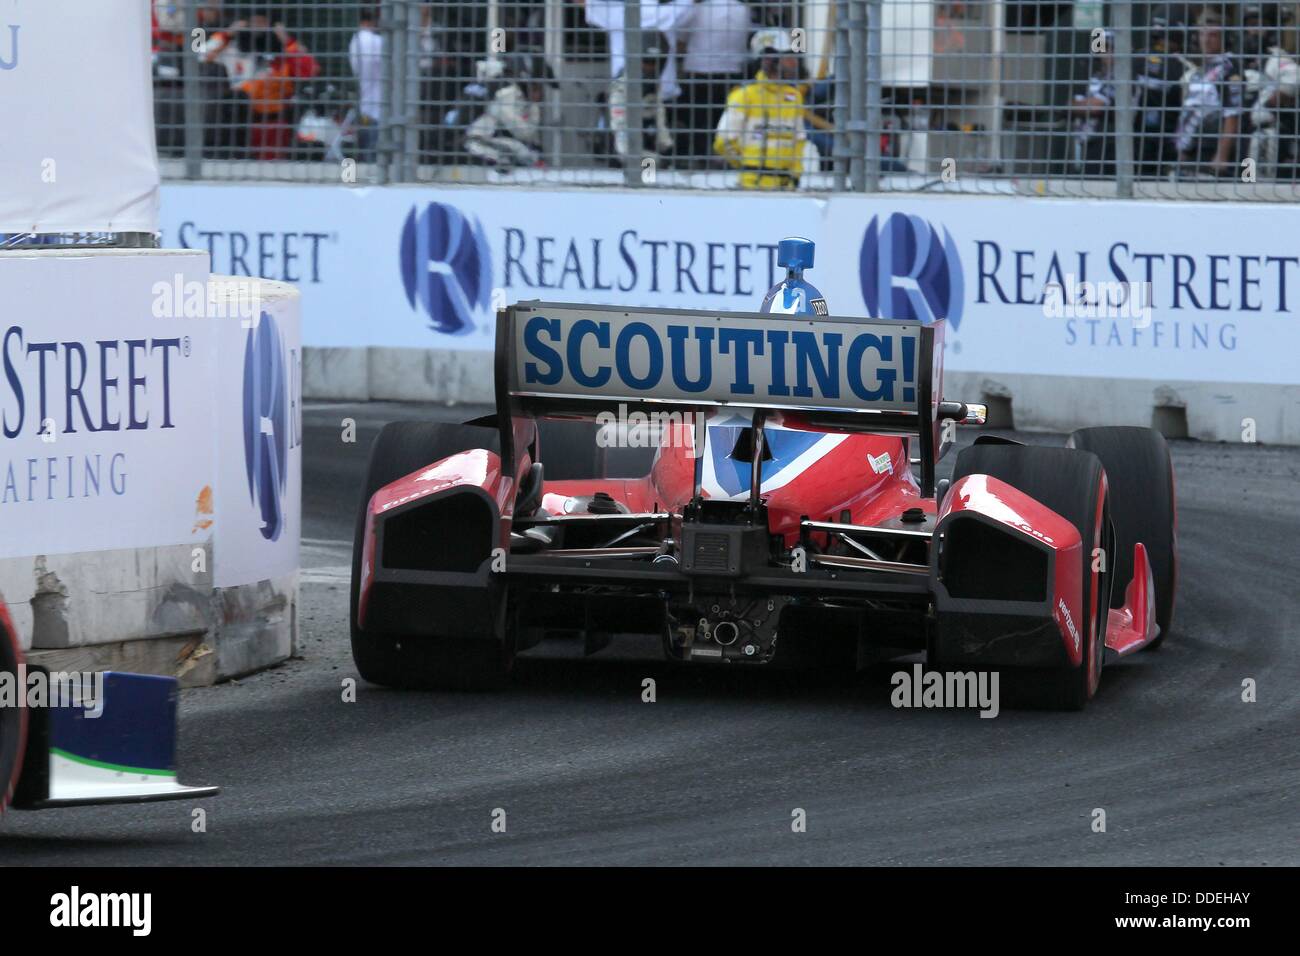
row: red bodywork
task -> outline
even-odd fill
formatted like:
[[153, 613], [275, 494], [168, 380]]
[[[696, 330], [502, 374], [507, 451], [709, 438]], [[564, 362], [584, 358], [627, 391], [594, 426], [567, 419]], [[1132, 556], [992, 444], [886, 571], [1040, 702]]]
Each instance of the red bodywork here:
[[364, 626], [374, 570], [375, 527], [377, 516], [420, 499], [468, 487], [481, 489], [493, 503], [501, 517], [498, 544], [508, 545], [510, 522], [516, 485], [513, 478], [503, 474], [499, 455], [487, 450], [472, 450], [449, 457], [411, 474], [382, 488], [372, 496], [368, 507], [361, 565], [361, 584], [358, 602], [358, 626]]
[[1080, 534], [1074, 524], [1003, 481], [986, 475], [970, 475], [961, 479], [951, 487], [939, 512], [938, 532], [942, 532], [948, 522], [960, 516], [974, 514], [978, 520], [1003, 526], [1050, 553], [1052, 571], [1048, 602], [1071, 666], [1078, 666], [1083, 660], [1083, 610], [1079, 602], [1083, 558]]
[[[934, 500], [923, 498], [908, 464], [906, 439], [869, 435], [839, 435], [837, 443], [813, 463], [762, 496], [767, 507], [769, 530], [784, 536], [788, 547], [798, 543], [800, 517], [839, 522], [847, 510], [849, 523], [873, 526], [895, 518], [912, 507], [934, 513]], [[689, 431], [670, 431], [649, 475], [641, 479], [548, 481], [542, 507], [555, 514], [566, 513], [566, 500], [603, 491], [620, 501], [634, 512], [648, 512], [656, 507], [679, 514], [692, 497], [695, 459], [690, 452]], [[725, 493], [706, 484], [701, 490], [704, 498], [722, 497]]]
[[[1079, 604], [1084, 545], [1073, 523], [1004, 482], [982, 475], [968, 475], [950, 488], [941, 503], [923, 496], [909, 465], [909, 439], [865, 434], [822, 435], [827, 447], [792, 473], [762, 484], [770, 532], [782, 535], [788, 548], [798, 544], [802, 518], [871, 527], [899, 526], [902, 513], [916, 509], [931, 517], [939, 534], [949, 521], [972, 517], [1004, 528], [1050, 553], [1052, 565], [1049, 605], [1066, 659], [1072, 667], [1084, 661], [1085, 621], [1095, 619], [1104, 597], [1098, 593], [1099, 575], [1092, 575], [1089, 615]], [[500, 519], [498, 545], [508, 547], [515, 486], [493, 451], [475, 450], [448, 457], [383, 488], [370, 499], [363, 555], [358, 624], [364, 624], [373, 566], [375, 516], [422, 498], [474, 487], [491, 500]], [[689, 427], [675, 425], [667, 430], [648, 475], [640, 478], [599, 478], [545, 482], [541, 510], [554, 515], [568, 514], [571, 505], [602, 491], [633, 513], [681, 512], [693, 495], [696, 465]], [[1114, 653], [1127, 654], [1149, 643], [1156, 636], [1149, 565], [1139, 545], [1135, 579], [1128, 589], [1124, 606], [1110, 613], [1104, 643]], [[701, 496], [727, 496], [723, 490], [704, 483]], [[515, 473], [523, 474], [531, 462], [524, 451]], [[1088, 551], [1101, 544], [1090, 541]]]

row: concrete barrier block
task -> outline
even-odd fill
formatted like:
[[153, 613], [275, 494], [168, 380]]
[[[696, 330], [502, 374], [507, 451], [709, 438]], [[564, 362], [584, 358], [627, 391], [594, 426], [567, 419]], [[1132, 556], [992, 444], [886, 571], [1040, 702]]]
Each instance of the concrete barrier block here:
[[365, 348], [304, 348], [302, 388], [304, 399], [368, 400], [370, 396], [368, 359]]
[[215, 637], [216, 667], [215, 680], [242, 676], [287, 659], [296, 652], [298, 633], [298, 576], [296, 572], [284, 577], [237, 587], [217, 589], [212, 597], [219, 616]]
[[211, 586], [209, 549], [180, 546], [119, 550], [5, 559], [0, 562], [0, 586], [27, 646], [38, 648], [67, 648], [143, 638], [202, 633], [212, 624], [209, 596]]
[[1206, 441], [1239, 442], [1252, 439], [1266, 444], [1300, 444], [1300, 386], [1112, 379], [1066, 379], [1045, 375], [987, 374], [944, 370], [944, 394], [950, 400], [1008, 402], [1015, 427], [1043, 431], [1068, 432], [1080, 427], [1115, 424], [1158, 428], [1170, 437], [1186, 437]]
[[165, 638], [154, 638], [59, 649], [40, 649], [29, 651], [26, 656], [29, 664], [43, 667], [51, 671], [113, 671], [176, 677], [184, 687], [212, 685], [217, 679], [216, 656], [201, 634]]
[[252, 584], [213, 589], [210, 576], [189, 576], [191, 549], [186, 547], [98, 552], [0, 561], [0, 585], [21, 641], [33, 663], [64, 670], [116, 670], [177, 676], [185, 686], [201, 686], [244, 675], [289, 659], [296, 651], [298, 630], [298, 573]]
[[494, 401], [494, 380], [493, 357], [491, 352], [436, 349], [411, 349], [376, 347], [368, 350], [369, 364], [370, 398], [374, 400], [423, 401], [449, 404], [464, 403], [490, 403]]

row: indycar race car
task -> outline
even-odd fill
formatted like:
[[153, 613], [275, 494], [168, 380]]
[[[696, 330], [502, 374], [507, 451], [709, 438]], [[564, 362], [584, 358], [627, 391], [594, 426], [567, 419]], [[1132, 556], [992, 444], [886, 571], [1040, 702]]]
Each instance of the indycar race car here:
[[40, 809], [94, 804], [131, 803], [208, 797], [218, 792], [217, 787], [188, 787], [178, 783], [175, 767], [177, 680], [169, 677], [108, 672], [89, 674], [52, 673], [27, 664], [4, 601], [0, 597], [0, 813], [10, 806], [16, 809]]
[[[576, 638], [590, 655], [624, 634], [656, 634], [671, 661], [722, 664], [866, 663], [923, 652], [935, 670], [998, 670], [1011, 703], [1079, 710], [1096, 693], [1103, 663], [1160, 642], [1171, 626], [1176, 578], [1174, 482], [1168, 448], [1155, 430], [1125, 427], [1081, 428], [1061, 447], [1029, 446], [987, 434], [959, 452], [950, 481], [937, 479], [937, 463], [955, 441], [955, 426], [983, 424], [984, 407], [942, 398], [943, 324], [833, 317], [803, 274], [813, 260], [812, 242], [791, 238], [779, 244], [778, 263], [788, 272], [755, 313], [639, 309], [522, 302], [497, 315], [495, 415], [463, 424], [391, 423], [375, 439], [357, 518], [351, 593], [351, 641], [357, 669], [367, 681], [398, 687], [481, 690], [507, 682], [516, 654], [550, 637]], [[613, 477], [611, 452], [645, 421], [655, 442], [637, 477]]]

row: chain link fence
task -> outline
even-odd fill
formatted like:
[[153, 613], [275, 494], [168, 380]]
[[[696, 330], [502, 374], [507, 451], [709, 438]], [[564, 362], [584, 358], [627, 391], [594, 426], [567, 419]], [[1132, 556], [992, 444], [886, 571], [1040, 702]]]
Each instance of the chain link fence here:
[[1297, 3], [1171, 3], [1010, 0], [389, 0], [379, 3], [301, 0], [276, 3], [156, 0], [154, 73], [159, 153], [166, 179], [304, 182], [546, 184], [781, 191], [950, 192], [1070, 196], [1294, 201], [1300, 165]]

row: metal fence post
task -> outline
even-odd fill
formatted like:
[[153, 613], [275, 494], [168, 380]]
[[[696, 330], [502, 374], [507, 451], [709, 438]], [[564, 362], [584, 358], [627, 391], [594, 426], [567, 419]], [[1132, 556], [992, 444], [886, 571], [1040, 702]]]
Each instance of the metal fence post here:
[[198, 59], [191, 49], [198, 25], [196, 0], [184, 0], [184, 18], [186, 35], [181, 55], [184, 137], [185, 178], [189, 180], [200, 180], [202, 173], [203, 139], [204, 135], [203, 120], [202, 85]]
[[403, 135], [403, 125], [405, 118], [405, 85], [404, 81], [407, 33], [406, 28], [407, 0], [385, 0], [381, 13], [380, 33], [383, 37], [385, 54], [383, 58], [384, 110], [378, 134], [375, 161], [376, 174], [379, 184], [397, 181], [401, 178]]
[[848, 140], [849, 98], [849, 49], [848, 32], [849, 16], [847, 0], [835, 0], [834, 7], [835, 22], [833, 84], [833, 113], [835, 132], [832, 148], [834, 181], [833, 187], [837, 192], [846, 190], [850, 152]]
[[420, 129], [420, 85], [421, 77], [419, 65], [421, 23], [419, 4], [407, 2], [406, 6], [405, 41], [406, 52], [399, 65], [397, 82], [402, 82], [405, 93], [405, 110], [403, 116], [403, 132], [401, 173], [403, 182], [415, 182], [418, 174]]
[[1116, 101], [1115, 106], [1115, 151], [1117, 196], [1130, 199], [1134, 193], [1134, 127], [1135, 117], [1132, 86], [1132, 0], [1116, 0], [1112, 7], [1115, 43], [1114, 60]]
[[553, 167], [560, 167], [563, 162], [563, 132], [560, 127], [562, 120], [562, 90], [567, 79], [564, 55], [564, 12], [565, 0], [544, 0], [544, 23], [543, 42], [545, 63], [550, 67], [557, 86], [547, 88], [546, 99], [546, 112], [542, 133], [547, 164]]
[[847, 0], [846, 7], [848, 15], [845, 25], [848, 47], [848, 118], [845, 126], [848, 151], [848, 173], [851, 189], [862, 191], [866, 182], [865, 159], [866, 110], [865, 106], [866, 82], [866, 60], [865, 0]]
[[867, 0], [867, 15], [864, 27], [866, 52], [865, 74], [865, 166], [862, 184], [858, 188], [862, 191], [879, 192], [881, 170], [880, 135], [882, 128], [882, 84], [881, 65], [882, 43], [882, 0]]
[[624, 74], [626, 97], [626, 119], [627, 149], [623, 165], [625, 187], [638, 187], [642, 184], [641, 167], [643, 148], [643, 104], [642, 63], [643, 39], [641, 20], [640, 0], [624, 0], [624, 51], [625, 55]]

